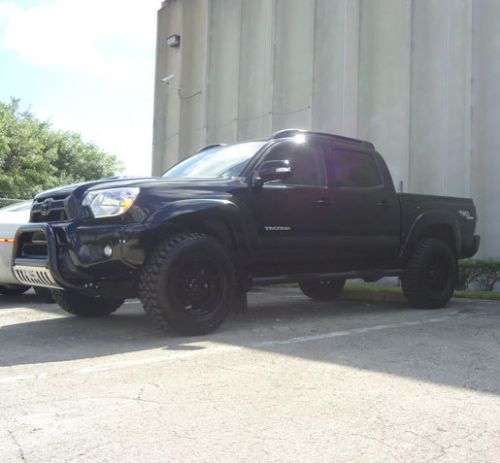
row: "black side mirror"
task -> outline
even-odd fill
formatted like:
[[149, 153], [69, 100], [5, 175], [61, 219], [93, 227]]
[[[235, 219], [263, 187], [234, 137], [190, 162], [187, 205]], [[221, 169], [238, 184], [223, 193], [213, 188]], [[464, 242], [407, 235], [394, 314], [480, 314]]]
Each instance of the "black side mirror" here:
[[291, 175], [292, 171], [289, 160], [272, 160], [266, 161], [259, 167], [258, 176], [262, 184], [274, 180], [279, 180], [287, 178]]
[[279, 180], [284, 179], [290, 176], [292, 172], [289, 160], [269, 160], [271, 161], [266, 161], [260, 166], [259, 170], [254, 173], [252, 180], [252, 187], [258, 189], [262, 187], [264, 183], [274, 180]]

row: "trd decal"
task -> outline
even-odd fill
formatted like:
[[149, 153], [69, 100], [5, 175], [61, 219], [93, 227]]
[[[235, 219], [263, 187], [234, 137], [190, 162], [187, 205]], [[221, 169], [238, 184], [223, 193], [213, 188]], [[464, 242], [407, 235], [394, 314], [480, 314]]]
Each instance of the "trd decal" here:
[[475, 219], [476, 218], [472, 215], [471, 215], [469, 211], [465, 210], [458, 210], [459, 215], [466, 219], [467, 220], [471, 221]]

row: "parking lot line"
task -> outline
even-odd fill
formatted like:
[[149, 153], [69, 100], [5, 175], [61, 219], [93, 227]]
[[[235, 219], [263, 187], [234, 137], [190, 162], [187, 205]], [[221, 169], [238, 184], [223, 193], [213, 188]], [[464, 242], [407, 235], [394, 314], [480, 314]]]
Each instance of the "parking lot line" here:
[[[274, 340], [261, 342], [244, 346], [238, 346], [230, 345], [211, 347], [205, 345], [206, 349], [185, 352], [181, 352], [166, 356], [161, 356], [149, 357], [141, 359], [96, 365], [79, 369], [77, 373], [87, 374], [141, 365], [168, 362], [205, 355], [214, 355], [231, 352], [235, 352], [247, 349], [258, 349], [268, 347], [301, 343], [355, 335], [376, 331], [399, 329], [402, 328], [444, 322], [452, 319], [456, 319], [458, 312], [455, 311], [445, 316], [413, 321], [377, 325], [346, 330], [333, 331], [325, 333], [305, 336], [296, 337], [280, 340]], [[192, 343], [193, 346], [202, 345], [198, 343]]]
[[[194, 347], [198, 346], [204, 349], [184, 352], [170, 352], [166, 355], [158, 355], [135, 359], [113, 362], [108, 362], [68, 371], [71, 374], [91, 374], [130, 367], [160, 363], [166, 363], [194, 357], [230, 353], [248, 349], [257, 349], [297, 344], [351, 336], [373, 332], [388, 330], [394, 330], [409, 327], [445, 322], [460, 316], [459, 311], [452, 311], [443, 316], [411, 321], [406, 321], [394, 323], [380, 324], [344, 330], [338, 330], [303, 336], [265, 341], [244, 346], [230, 345], [216, 345], [210, 344], [210, 339], [189, 344]], [[36, 379], [41, 380], [50, 377], [47, 372], [35, 375], [20, 375], [0, 378], [0, 384], [8, 384]]]

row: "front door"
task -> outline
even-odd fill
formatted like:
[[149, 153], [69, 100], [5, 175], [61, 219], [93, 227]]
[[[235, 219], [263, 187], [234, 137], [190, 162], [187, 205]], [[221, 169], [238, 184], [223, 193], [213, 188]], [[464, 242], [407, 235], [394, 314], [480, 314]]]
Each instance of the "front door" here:
[[286, 180], [277, 180], [265, 183], [261, 189], [251, 192], [248, 203], [257, 228], [258, 253], [255, 257], [258, 262], [271, 265], [287, 262], [300, 265], [315, 261], [320, 254], [321, 244], [318, 240], [321, 235], [322, 221], [322, 202], [325, 198], [324, 171], [320, 145], [310, 144], [306, 135], [292, 140], [284, 140], [272, 145], [259, 164], [256, 169], [264, 162], [270, 160], [289, 160], [293, 172]]

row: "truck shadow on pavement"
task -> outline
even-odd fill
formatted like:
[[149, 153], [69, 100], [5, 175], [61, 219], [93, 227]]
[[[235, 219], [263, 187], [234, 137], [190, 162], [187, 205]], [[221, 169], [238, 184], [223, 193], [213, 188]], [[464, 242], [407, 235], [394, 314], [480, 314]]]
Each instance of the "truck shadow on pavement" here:
[[[139, 302], [130, 302], [112, 316], [98, 319], [83, 319], [65, 315], [53, 304], [37, 305], [53, 319], [44, 314], [41, 319], [8, 323], [0, 311], [0, 367], [84, 359], [97, 359], [111, 355], [156, 349], [154, 356], [165, 355], [165, 361], [174, 352], [178, 355], [195, 355], [199, 352], [216, 355], [221, 346], [228, 352], [242, 348], [285, 356], [291, 356], [317, 362], [329, 363], [357, 369], [373, 371], [496, 394], [500, 394], [500, 305], [496, 303], [453, 301], [449, 308], [437, 311], [415, 310], [396, 304], [370, 304], [358, 301], [338, 301], [334, 303], [315, 303], [303, 297], [299, 291], [294, 289], [276, 288], [255, 293], [250, 296], [250, 310], [244, 314], [233, 314], [217, 332], [208, 336], [186, 338], [159, 331], [143, 313]], [[164, 368], [172, 368], [173, 363], [166, 363]]]

